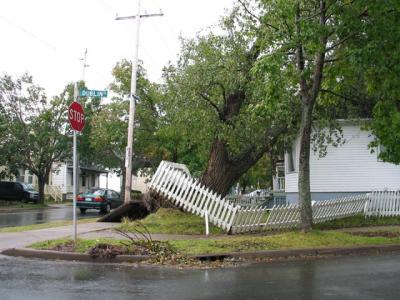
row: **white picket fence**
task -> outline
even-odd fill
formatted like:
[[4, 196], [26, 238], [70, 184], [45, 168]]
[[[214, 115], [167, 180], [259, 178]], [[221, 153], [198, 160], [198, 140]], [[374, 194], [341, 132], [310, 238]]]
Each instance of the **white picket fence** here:
[[[150, 189], [157, 192], [166, 197], [173, 203], [184, 210], [204, 218], [206, 213], [210, 222], [228, 232], [235, 233], [254, 232], [267, 230], [293, 228], [298, 226], [300, 221], [300, 213], [298, 204], [280, 205], [276, 205], [271, 209], [259, 205], [241, 206], [235, 204], [215, 193], [191, 177], [190, 173], [185, 165], [162, 161], [151, 181], [149, 185]], [[313, 203], [313, 218], [315, 223], [356, 215], [363, 212], [366, 207], [372, 207], [371, 200], [366, 194], [317, 202]], [[400, 202], [396, 202], [398, 208]], [[394, 198], [386, 197], [388, 199]]]
[[327, 221], [356, 215], [364, 212], [364, 208], [366, 203], [369, 199], [367, 194], [357, 195], [330, 200], [320, 201], [314, 202], [312, 207], [313, 211], [313, 223], [319, 223]]
[[[232, 233], [252, 232], [266, 230], [281, 229], [296, 228], [300, 223], [300, 212], [299, 205], [295, 204], [291, 204], [287, 205], [281, 205], [275, 206], [271, 209], [260, 207], [247, 207], [242, 208], [237, 211], [237, 216], [234, 221], [231, 229]], [[367, 193], [366, 194], [354, 196], [323, 201], [314, 202], [312, 206], [314, 223], [319, 223], [327, 221], [356, 215], [363, 212], [365, 204], [368, 199]]]
[[365, 216], [367, 217], [378, 216], [376, 217], [396, 216], [400, 216], [400, 191], [376, 191], [369, 194], [369, 201], [367, 201], [365, 208]]
[[168, 198], [171, 202], [180, 207], [185, 211], [189, 212], [202, 217], [207, 213], [209, 221], [216, 226], [228, 231], [230, 230], [232, 223], [239, 208], [215, 193], [196, 180], [191, 177], [189, 172], [184, 165], [171, 163], [166, 161], [162, 161], [150, 183], [149, 188]]

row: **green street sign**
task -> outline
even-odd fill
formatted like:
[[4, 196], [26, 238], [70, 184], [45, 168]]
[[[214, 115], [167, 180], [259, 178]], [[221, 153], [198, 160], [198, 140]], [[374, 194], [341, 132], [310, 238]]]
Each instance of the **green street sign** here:
[[109, 91], [105, 90], [106, 91], [92, 90], [83, 89], [79, 91], [79, 95], [82, 97], [107, 97]]

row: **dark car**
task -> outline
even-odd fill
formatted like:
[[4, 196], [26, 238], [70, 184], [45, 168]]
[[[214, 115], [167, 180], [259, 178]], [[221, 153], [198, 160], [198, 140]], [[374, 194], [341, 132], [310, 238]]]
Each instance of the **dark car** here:
[[27, 202], [30, 201], [36, 203], [38, 202], [39, 196], [38, 192], [31, 186], [33, 185], [17, 182], [8, 182], [2, 181], [4, 182], [0, 182], [0, 200], [10, 200]]
[[103, 213], [108, 213], [114, 208], [120, 206], [124, 202], [120, 199], [120, 195], [115, 191], [108, 189], [99, 189], [91, 189], [85, 193], [77, 195], [77, 207], [80, 209], [81, 213], [85, 213], [87, 209], [96, 209]]

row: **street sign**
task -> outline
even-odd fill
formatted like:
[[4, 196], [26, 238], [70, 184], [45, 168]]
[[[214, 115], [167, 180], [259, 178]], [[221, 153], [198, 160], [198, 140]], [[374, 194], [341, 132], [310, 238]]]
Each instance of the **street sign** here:
[[79, 95], [82, 97], [107, 97], [108, 95], [108, 91], [106, 90], [103, 91], [95, 90], [82, 89], [79, 91]]
[[68, 118], [71, 126], [74, 130], [78, 131], [82, 131], [85, 125], [85, 118], [83, 109], [81, 105], [77, 102], [73, 102], [69, 107], [68, 114]]

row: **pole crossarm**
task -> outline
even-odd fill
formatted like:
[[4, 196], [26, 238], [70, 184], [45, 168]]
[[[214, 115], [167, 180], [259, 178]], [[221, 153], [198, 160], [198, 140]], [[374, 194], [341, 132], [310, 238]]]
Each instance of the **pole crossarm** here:
[[[162, 13], [154, 13], [152, 14], [143, 14], [139, 16], [140, 18], [144, 18], [160, 16], [164, 16], [164, 14]], [[126, 16], [120, 17], [118, 16], [114, 19], [117, 20], [121, 20], [136, 19], [137, 17], [136, 15], [132, 16]]]

